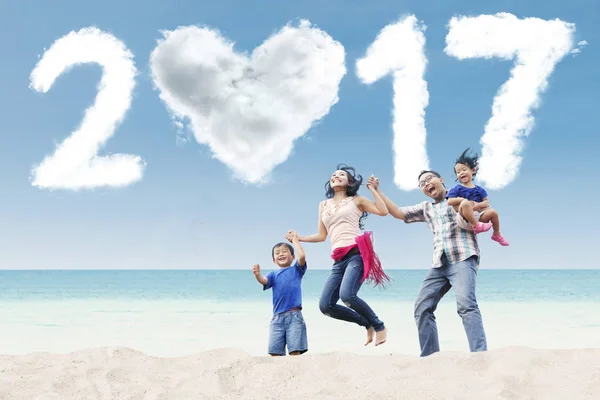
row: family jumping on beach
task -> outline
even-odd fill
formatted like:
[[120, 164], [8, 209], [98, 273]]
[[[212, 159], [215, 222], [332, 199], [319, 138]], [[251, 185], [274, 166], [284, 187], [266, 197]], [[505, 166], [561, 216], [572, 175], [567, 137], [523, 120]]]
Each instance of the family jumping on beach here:
[[477, 272], [479, 265], [479, 247], [476, 235], [493, 229], [491, 239], [503, 246], [510, 245], [501, 233], [498, 213], [490, 207], [486, 190], [472, 182], [478, 171], [478, 156], [469, 154], [468, 148], [456, 161], [454, 168], [458, 184], [448, 191], [440, 174], [435, 171], [422, 171], [417, 178], [419, 189], [434, 201], [425, 201], [413, 206], [399, 207], [381, 192], [379, 179], [371, 175], [365, 184], [375, 201], [357, 194], [364, 179], [351, 167], [341, 163], [325, 185], [326, 199], [318, 205], [319, 220], [316, 235], [302, 236], [292, 229], [284, 236], [289, 242], [277, 243], [272, 249], [273, 262], [280, 268], [263, 276], [257, 263], [252, 271], [264, 290], [272, 289], [273, 315], [270, 325], [268, 353], [273, 356], [284, 356], [287, 352], [291, 355], [300, 355], [308, 350], [307, 329], [302, 313], [301, 282], [307, 268], [305, 253], [300, 242], [312, 243], [324, 242], [329, 234], [334, 263], [331, 272], [324, 285], [319, 302], [320, 311], [327, 316], [356, 324], [365, 328], [367, 335], [365, 345], [375, 342], [376, 347], [387, 341], [387, 330], [384, 323], [367, 303], [357, 295], [364, 281], [384, 286], [390, 282], [373, 247], [372, 232], [364, 231], [363, 221], [369, 213], [381, 216], [390, 215], [407, 223], [426, 222], [433, 234], [433, 247], [432, 266], [423, 280], [414, 305], [414, 312], [422, 358], [440, 350], [437, 326], [434, 313], [440, 300], [453, 287], [456, 294], [457, 310], [462, 319], [471, 352], [487, 351], [486, 337], [475, 293]]

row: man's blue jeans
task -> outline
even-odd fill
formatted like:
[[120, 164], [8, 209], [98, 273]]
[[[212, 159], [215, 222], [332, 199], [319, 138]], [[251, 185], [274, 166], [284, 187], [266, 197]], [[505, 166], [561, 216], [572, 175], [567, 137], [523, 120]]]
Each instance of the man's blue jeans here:
[[415, 301], [414, 316], [417, 326], [422, 358], [440, 350], [437, 326], [434, 313], [441, 298], [453, 287], [456, 293], [457, 311], [462, 320], [471, 352], [487, 351], [487, 344], [481, 314], [477, 302], [475, 292], [476, 287], [477, 263], [475, 255], [466, 260], [452, 264], [446, 264], [438, 268], [431, 268], [425, 278]]

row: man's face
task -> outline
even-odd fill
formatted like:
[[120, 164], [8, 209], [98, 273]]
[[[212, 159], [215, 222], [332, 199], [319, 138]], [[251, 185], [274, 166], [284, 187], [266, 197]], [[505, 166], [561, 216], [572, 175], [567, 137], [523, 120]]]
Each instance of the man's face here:
[[425, 172], [419, 179], [419, 186], [425, 195], [433, 199], [438, 200], [443, 197], [446, 191], [443, 185], [443, 179], [438, 177], [430, 172]]

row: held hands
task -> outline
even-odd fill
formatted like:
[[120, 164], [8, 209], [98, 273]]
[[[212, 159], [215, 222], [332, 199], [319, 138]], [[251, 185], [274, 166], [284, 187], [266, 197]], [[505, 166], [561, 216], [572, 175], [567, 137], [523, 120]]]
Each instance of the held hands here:
[[379, 186], [379, 179], [374, 176], [375, 175], [371, 175], [368, 179], [367, 184], [367, 188], [370, 190], [377, 190]]
[[253, 272], [256, 277], [260, 276], [260, 266], [259, 264], [255, 264], [252, 269]]
[[295, 231], [291, 230], [283, 237], [288, 241], [293, 243], [295, 240], [298, 241], [298, 233]]

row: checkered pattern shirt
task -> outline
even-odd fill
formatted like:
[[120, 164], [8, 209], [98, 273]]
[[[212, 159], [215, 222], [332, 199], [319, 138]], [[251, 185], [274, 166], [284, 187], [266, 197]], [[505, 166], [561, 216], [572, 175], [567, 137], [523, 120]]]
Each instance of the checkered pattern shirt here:
[[438, 203], [434, 203], [426, 201], [416, 205], [400, 208], [404, 215], [406, 223], [421, 222], [426, 222], [433, 233], [433, 268], [442, 267], [442, 255], [445, 254], [448, 263], [452, 264], [463, 261], [474, 255], [477, 255], [477, 268], [479, 264], [480, 253], [477, 239], [469, 223], [448, 204], [446, 199]]

